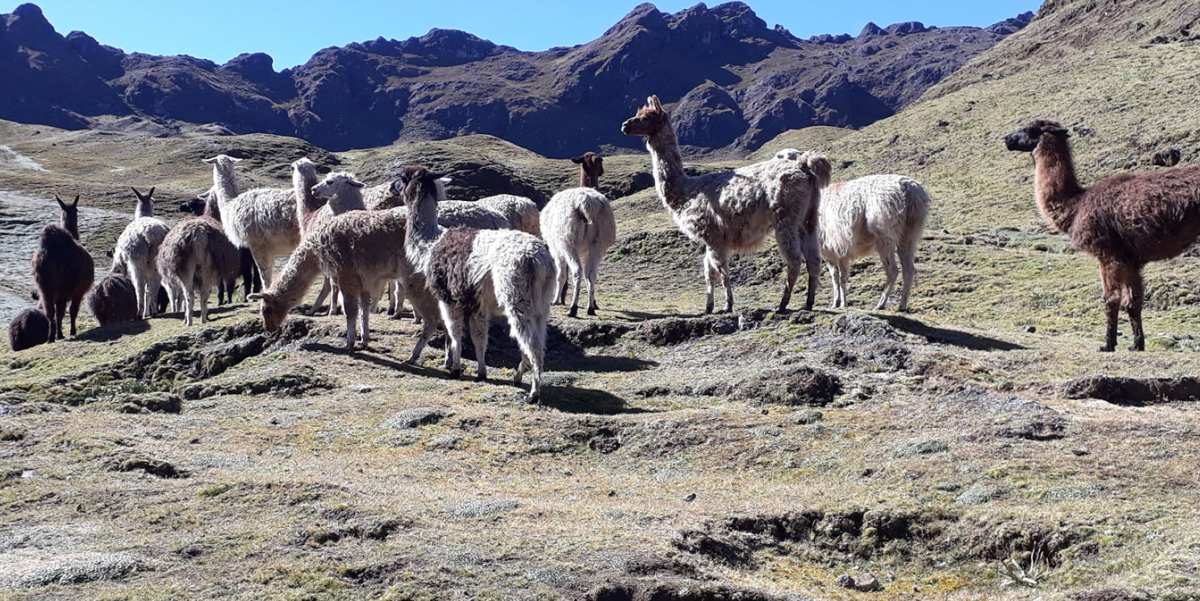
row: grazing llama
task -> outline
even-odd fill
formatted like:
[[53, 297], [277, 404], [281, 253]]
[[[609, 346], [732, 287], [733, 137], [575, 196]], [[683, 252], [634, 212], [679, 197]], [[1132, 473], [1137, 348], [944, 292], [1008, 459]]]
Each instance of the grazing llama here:
[[403, 208], [381, 211], [354, 211], [332, 217], [325, 225], [307, 237], [290, 257], [279, 278], [269, 289], [251, 297], [262, 301], [261, 313], [265, 329], [276, 332], [281, 326], [289, 310], [298, 304], [316, 277], [322, 273], [336, 282], [342, 291], [346, 320], [346, 349], [353, 350], [357, 338], [365, 349], [369, 343], [369, 314], [383, 287], [391, 280], [400, 280], [408, 290], [416, 313], [425, 317], [424, 326], [408, 361], [416, 362], [429, 338], [436, 333], [438, 306], [425, 285], [424, 278], [416, 274], [404, 250], [404, 240], [406, 233], [406, 213]]
[[63, 338], [62, 322], [68, 309], [70, 313], [70, 335], [75, 337], [77, 316], [82, 302], [94, 279], [94, 260], [79, 242], [78, 217], [79, 194], [69, 206], [56, 195], [55, 199], [61, 210], [61, 224], [50, 224], [43, 227], [38, 246], [32, 257], [33, 275], [43, 310], [51, 325], [48, 342]]
[[728, 170], [691, 177], [685, 173], [675, 133], [668, 113], [656, 96], [651, 96], [644, 107], [621, 125], [623, 134], [643, 136], [652, 160], [652, 169], [658, 195], [680, 230], [690, 238], [706, 246], [704, 262], [707, 289], [706, 314], [714, 309], [713, 290], [715, 283], [723, 285], [725, 292], [724, 312], [733, 311], [733, 293], [729, 270], [730, 254], [755, 250], [772, 230], [787, 266], [786, 282], [778, 310], [786, 310], [802, 265], [808, 269], [808, 290], [805, 308], [811, 310], [819, 280], [819, 255], [816, 228], [821, 189], [828, 185], [832, 165], [824, 156], [809, 154], [804, 162], [771, 160], [735, 170]]
[[[851, 262], [873, 251], [877, 253], [885, 270], [886, 281], [883, 293], [874, 309], [884, 310], [892, 294], [897, 277], [902, 273], [903, 279], [898, 308], [900, 312], [908, 312], [908, 302], [916, 274], [915, 257], [932, 200], [920, 183], [913, 179], [898, 175], [871, 175], [844, 182], [836, 182], [824, 191], [821, 199], [818, 219], [821, 257], [826, 261], [835, 296], [830, 308], [843, 308], [847, 306], [847, 289]], [[800, 160], [804, 153], [795, 149], [783, 149], [776, 154], [777, 159]]]
[[409, 210], [405, 246], [408, 257], [418, 271], [426, 276], [428, 288], [436, 299], [450, 341], [447, 356], [447, 367], [455, 374], [462, 373], [461, 358], [463, 326], [468, 326], [477, 357], [477, 380], [487, 380], [486, 355], [489, 322], [492, 316], [504, 313], [522, 354], [522, 359], [516, 371], [515, 381], [519, 382], [525, 371], [533, 369], [528, 399], [532, 402], [540, 400], [547, 325], [554, 289], [554, 264], [546, 244], [530, 234], [511, 230], [483, 230], [459, 227], [447, 230], [438, 224], [437, 176], [418, 168], [405, 173], [404, 201]]
[[1143, 351], [1146, 345], [1142, 317], [1145, 294], [1142, 270], [1147, 263], [1177, 257], [1200, 237], [1200, 166], [1189, 166], [1154, 172], [1122, 174], [1105, 178], [1085, 189], [1077, 180], [1067, 130], [1054, 121], [1038, 120], [1007, 136], [1005, 142], [1009, 151], [1032, 152], [1035, 165], [1034, 189], [1036, 201], [1045, 220], [1060, 232], [1068, 235], [1074, 247], [1093, 256], [1099, 261], [1107, 324], [1105, 342], [1099, 351], [1110, 352], [1116, 349], [1120, 308], [1127, 309], [1133, 334], [1132, 351]]
[[50, 326], [50, 321], [40, 307], [31, 307], [23, 310], [10, 322], [9, 331], [10, 348], [15, 352], [23, 350], [49, 342]]
[[157, 311], [157, 297], [162, 278], [157, 270], [156, 260], [159, 249], [170, 228], [161, 220], [154, 217], [153, 202], [154, 186], [144, 196], [135, 188], [131, 188], [136, 198], [134, 218], [125, 228], [118, 239], [113, 252], [113, 271], [118, 271], [127, 275], [135, 291], [138, 315], [143, 318], [150, 318]]
[[581, 186], [559, 192], [553, 196], [542, 211], [543, 236], [554, 259], [556, 270], [556, 305], [565, 303], [568, 271], [574, 280], [574, 292], [568, 316], [577, 317], [582, 277], [586, 277], [588, 284], [588, 315], [595, 315], [598, 308], [595, 298], [596, 277], [601, 260], [616, 238], [616, 224], [613, 211], [606, 197], [595, 189], [602, 170], [602, 158], [590, 152], [574, 161], [580, 165]]
[[279, 256], [288, 255], [299, 244], [301, 235], [292, 189], [263, 188], [253, 189], [239, 194], [235, 171], [235, 163], [241, 160], [225, 155], [220, 155], [203, 160], [213, 166], [213, 182], [221, 217], [220, 222], [227, 237], [237, 247], [249, 249], [258, 268], [264, 288], [270, 285], [274, 259]]
[[114, 270], [101, 279], [92, 289], [87, 298], [88, 308], [101, 327], [132, 322], [142, 317], [142, 308], [138, 299], [137, 288], [129, 277], [123, 272], [121, 267], [115, 266]]
[[186, 325], [193, 325], [192, 313], [197, 294], [199, 294], [201, 323], [208, 322], [208, 299], [212, 290], [220, 281], [229, 280], [239, 267], [239, 251], [226, 236], [221, 223], [215, 217], [218, 201], [210, 197], [204, 216], [186, 219], [175, 225], [163, 241], [158, 257], [158, 269], [169, 284], [168, 288], [181, 292], [183, 297], [183, 318]]

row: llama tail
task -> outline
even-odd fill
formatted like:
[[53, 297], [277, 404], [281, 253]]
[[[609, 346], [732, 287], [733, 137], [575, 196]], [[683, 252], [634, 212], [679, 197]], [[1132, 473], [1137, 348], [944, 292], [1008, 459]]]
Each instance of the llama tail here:
[[539, 240], [535, 252], [521, 258], [511, 268], [512, 281], [528, 284], [523, 290], [507, 290], [503, 293], [504, 286], [496, 286], [498, 299], [510, 324], [510, 333], [531, 365], [534, 381], [532, 391], [540, 389], [540, 379], [544, 364], [547, 328], [551, 306], [556, 292], [556, 273], [553, 259], [546, 244]]
[[606, 248], [615, 242], [616, 234], [615, 218], [610, 205], [607, 200], [597, 193], [593, 195], [588, 195], [583, 202], [576, 206], [575, 211], [587, 225], [586, 240], [593, 243], [599, 243], [601, 247]]

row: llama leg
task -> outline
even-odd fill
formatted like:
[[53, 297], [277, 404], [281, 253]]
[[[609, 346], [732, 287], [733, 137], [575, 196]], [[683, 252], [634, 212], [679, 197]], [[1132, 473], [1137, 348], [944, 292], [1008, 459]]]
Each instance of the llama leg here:
[[1142, 321], [1142, 312], [1145, 294], [1143, 277], [1139, 269], [1129, 267], [1126, 274], [1126, 292], [1124, 299], [1131, 326], [1134, 340], [1130, 350], [1136, 352], [1145, 351], [1145, 339]]
[[555, 256], [554, 260], [556, 272], [556, 296], [553, 304], [561, 305], [565, 304], [565, 300], [568, 282], [567, 279], [567, 267], [565, 259], [560, 256]]
[[145, 284], [143, 281], [139, 270], [131, 269], [127, 269], [126, 271], [135, 293], [135, 301], [137, 308], [137, 314], [138, 318], [143, 318], [146, 316], [145, 307], [146, 303]]
[[448, 342], [447, 346], [446, 367], [453, 376], [457, 377], [462, 374], [461, 359], [461, 345], [464, 326], [464, 317], [461, 309], [439, 301], [439, 308], [447, 333]]
[[901, 264], [903, 282], [898, 310], [901, 312], [909, 312], [908, 305], [911, 291], [916, 275], [915, 262], [916, 240], [903, 242], [899, 249], [899, 257]]
[[598, 272], [599, 264], [602, 258], [601, 253], [592, 253], [587, 257], [586, 264], [586, 275], [588, 283], [589, 305], [587, 311], [588, 316], [596, 316], [598, 307], [595, 296], [596, 282]]
[[363, 349], [368, 348], [369, 342], [369, 317], [372, 312], [375, 302], [372, 294], [368, 291], [364, 291], [361, 298], [360, 314], [359, 318], [360, 324], [360, 337]]
[[886, 280], [884, 290], [878, 303], [875, 310], [884, 310], [894, 288], [896, 280], [899, 274], [896, 257], [895, 246], [881, 240], [876, 244], [876, 248], [886, 275]]
[[76, 323], [78, 314], [85, 294], [80, 294], [80, 295], [70, 300], [69, 308], [70, 324], [70, 334], [73, 339], [77, 334]]
[[732, 312], [734, 303], [733, 294], [733, 287], [729, 272], [728, 259], [727, 255], [722, 254], [717, 257], [716, 266], [721, 278], [725, 292], [725, 303], [723, 311], [725, 313]]
[[532, 403], [540, 401], [542, 372], [544, 363], [546, 316], [539, 317], [526, 313], [518, 315], [514, 311], [506, 310], [506, 315], [508, 319], [513, 336], [522, 352], [522, 359], [514, 377], [514, 382], [519, 384], [526, 370], [532, 370], [530, 389], [527, 399]]
[[184, 293], [184, 301], [183, 316], [185, 325], [189, 327], [193, 325], [192, 314], [192, 310], [194, 306], [194, 299], [195, 293], [191, 284], [191, 274], [188, 274], [186, 278], [180, 278], [189, 283], [183, 287]]
[[468, 326], [470, 335], [474, 346], [477, 363], [477, 368], [476, 381], [487, 381], [486, 351], [488, 344], [488, 332], [489, 320], [487, 315], [482, 311], [477, 311], [468, 318]]
[[355, 347], [357, 320], [359, 308], [357, 299], [349, 295], [345, 300], [344, 305], [344, 311], [346, 323], [346, 331], [345, 338], [347, 351], [352, 351]]
[[572, 256], [568, 258], [571, 275], [574, 281], [572, 286], [574, 287], [572, 301], [568, 312], [568, 316], [573, 318], [577, 317], [578, 309], [578, 300], [580, 295], [583, 272], [583, 268], [577, 256]]
[[63, 334], [63, 323], [66, 313], [66, 307], [67, 303], [64, 301], [54, 301], [52, 308], [52, 312], [47, 315], [51, 322], [50, 336], [49, 339], [51, 342], [55, 340], [62, 340], [65, 338]]
[[839, 271], [834, 262], [831, 261], [826, 264], [827, 271], [829, 275], [833, 294], [832, 295], [833, 299], [829, 307], [830, 310], [837, 309], [839, 306], [841, 292]]
[[[311, 310], [311, 315], [317, 315], [319, 312], [319, 308], [325, 300], [330, 292], [331, 287], [329, 278], [322, 278], [322, 286], [314, 303]], [[331, 311], [328, 315], [332, 315]]]
[[1118, 332], [1118, 321], [1120, 309], [1123, 284], [1121, 280], [1120, 267], [1114, 264], [1102, 264], [1101, 269], [1101, 275], [1105, 307], [1106, 323], [1106, 330], [1105, 345], [1100, 348], [1100, 352], [1115, 352]]
[[778, 223], [775, 229], [775, 235], [779, 251], [786, 264], [785, 284], [777, 310], [779, 312], [785, 311], [788, 307], [799, 272], [800, 265], [804, 257], [796, 228], [787, 225], [783, 223]]
[[707, 250], [702, 260], [705, 278], [706, 288], [706, 297], [705, 314], [712, 314], [714, 307], [714, 280], [719, 280], [719, 274], [712, 262], [711, 255], [711, 251]]
[[802, 247], [804, 250], [804, 257], [806, 270], [808, 277], [805, 308], [806, 311], [812, 311], [815, 304], [816, 296], [819, 287], [820, 269], [819, 241], [815, 235], [806, 236], [802, 241]]
[[208, 323], [208, 304], [211, 293], [211, 288], [208, 286], [201, 286], [199, 291], [200, 319], [201, 323]]
[[252, 248], [251, 252], [254, 264], [257, 266], [259, 273], [262, 289], [266, 290], [270, 289], [272, 279], [273, 267], [273, 257], [269, 256], [265, 251], [261, 251], [255, 252]]

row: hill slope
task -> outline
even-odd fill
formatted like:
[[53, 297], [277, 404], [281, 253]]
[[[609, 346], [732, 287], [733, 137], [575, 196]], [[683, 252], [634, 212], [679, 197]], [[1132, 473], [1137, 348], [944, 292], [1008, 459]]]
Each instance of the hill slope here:
[[884, 29], [869, 23], [859, 36], [823, 36], [803, 41], [780, 27], [770, 28], [745, 4], [732, 2], [709, 8], [701, 4], [675, 14], [660, 13], [652, 4], [641, 5], [595, 40], [575, 47], [529, 53], [498, 45], [461, 31], [437, 30], [404, 41], [381, 39], [321, 50], [302, 66], [276, 73], [271, 57], [260, 53], [243, 54], [222, 65], [185, 56], [151, 56], [106, 46], [82, 32], [58, 35], [37, 6], [28, 3], [0, 17], [0, 76], [15, 93], [0, 96], [0, 118], [72, 128], [90, 127], [98, 115], [128, 115], [193, 123], [217, 123], [233, 131], [293, 135], [332, 150], [381, 146], [400, 140], [440, 139], [470, 133], [492, 134], [549, 156], [561, 158], [603, 146], [637, 147], [616, 129], [629, 110], [653, 92], [676, 105], [681, 141], [699, 151], [746, 151], [787, 129], [815, 125], [860, 127], [900, 110], [968, 60], [1026, 24], [1030, 14], [985, 28], [928, 28], [919, 23], [900, 23]]

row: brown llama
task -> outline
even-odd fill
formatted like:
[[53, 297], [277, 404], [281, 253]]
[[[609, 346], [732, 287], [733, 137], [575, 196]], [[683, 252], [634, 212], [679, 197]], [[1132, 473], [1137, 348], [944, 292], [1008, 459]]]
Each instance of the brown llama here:
[[[245, 248], [239, 248], [240, 261], [237, 273], [226, 281], [218, 282], [217, 293], [219, 306], [234, 302], [233, 295], [236, 288], [236, 280], [240, 276], [243, 282], [243, 299], [253, 293], [261, 291], [261, 281], [257, 267], [249, 250]], [[190, 199], [179, 206], [179, 212], [186, 213], [199, 217], [210, 211], [213, 218], [220, 222], [221, 218], [219, 209], [214, 203], [210, 208], [207, 201], [210, 196], [216, 197], [212, 189]]]
[[142, 316], [136, 294], [135, 287], [129, 277], [122, 270], [115, 269], [97, 282], [87, 297], [88, 308], [96, 319], [101, 327], [129, 323], [137, 320]]
[[574, 163], [580, 165], [580, 187], [598, 189], [599, 178], [604, 174], [602, 156], [590, 151], [570, 160]]
[[23, 310], [10, 322], [9, 331], [10, 348], [15, 352], [24, 350], [48, 342], [49, 338], [50, 324], [46, 316], [40, 307], [31, 307]]
[[1067, 130], [1056, 122], [1039, 120], [1007, 136], [1005, 142], [1010, 151], [1032, 152], [1035, 164], [1035, 197], [1043, 217], [1059, 231], [1068, 235], [1074, 248], [1093, 256], [1099, 261], [1107, 323], [1105, 344], [1099, 351], [1115, 351], [1120, 309], [1124, 307], [1128, 313], [1134, 338], [1131, 351], [1143, 351], [1145, 347], [1142, 313], [1145, 296], [1142, 268], [1148, 263], [1177, 257], [1200, 237], [1200, 166], [1190, 166], [1154, 172], [1122, 174], [1108, 177], [1085, 189], [1077, 181]]
[[82, 302], [94, 279], [94, 260], [78, 241], [78, 208], [79, 194], [69, 206], [56, 195], [55, 199], [61, 210], [61, 221], [59, 225], [49, 224], [43, 228], [38, 247], [32, 258], [33, 275], [43, 310], [51, 324], [48, 343], [63, 338], [62, 321], [69, 307], [70, 315], [70, 334], [75, 337], [77, 316]]

